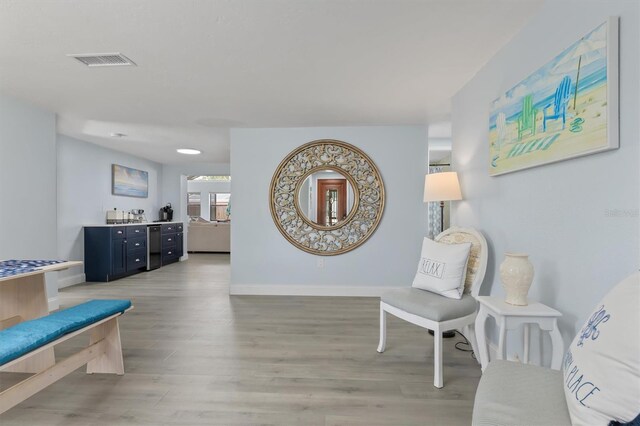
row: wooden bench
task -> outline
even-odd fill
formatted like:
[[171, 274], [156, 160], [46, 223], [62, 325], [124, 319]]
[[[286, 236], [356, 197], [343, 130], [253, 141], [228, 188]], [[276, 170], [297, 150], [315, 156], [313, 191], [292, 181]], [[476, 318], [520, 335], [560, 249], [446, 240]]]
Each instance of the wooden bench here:
[[89, 346], [65, 359], [57, 362], [0, 393], [0, 412], [1, 414], [87, 363], [87, 374], [99, 373], [124, 374], [124, 368], [118, 322], [118, 317], [132, 308], [130, 300], [92, 300], [85, 303], [32, 320], [22, 322], [0, 331], [0, 371], [14, 371], [12, 367], [25, 364], [25, 361], [36, 358], [45, 351], [50, 351], [57, 345], [84, 332], [90, 331]]

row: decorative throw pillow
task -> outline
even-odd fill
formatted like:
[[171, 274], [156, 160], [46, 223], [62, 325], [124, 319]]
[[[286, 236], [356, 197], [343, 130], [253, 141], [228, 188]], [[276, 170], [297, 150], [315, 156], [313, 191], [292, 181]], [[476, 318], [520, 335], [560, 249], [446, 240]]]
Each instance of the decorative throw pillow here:
[[412, 286], [421, 289], [433, 292], [449, 298], [460, 299], [463, 293], [468, 258], [471, 246], [471, 243], [454, 244], [446, 244], [435, 242], [427, 238], [424, 238], [422, 247], [421, 256]]
[[621, 423], [631, 422], [640, 412], [640, 333], [638, 329], [640, 325], [640, 274], [636, 273], [624, 280], [611, 290], [597, 306], [570, 345], [563, 361], [564, 391], [571, 418], [573, 424], [588, 425], [606, 425], [613, 421]]
[[479, 239], [474, 234], [459, 231], [439, 237], [438, 242], [446, 244], [460, 244], [466, 242], [472, 243], [471, 245], [468, 262], [467, 261], [466, 276], [464, 286], [464, 293], [471, 293], [473, 282], [481, 266], [480, 256], [482, 249], [482, 245]]

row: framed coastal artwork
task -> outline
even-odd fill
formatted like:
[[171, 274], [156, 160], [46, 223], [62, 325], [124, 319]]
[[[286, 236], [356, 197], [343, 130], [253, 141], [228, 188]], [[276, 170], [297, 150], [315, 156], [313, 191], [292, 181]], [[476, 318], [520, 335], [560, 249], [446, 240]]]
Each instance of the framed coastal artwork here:
[[[610, 18], [557, 55], [553, 59], [493, 102], [490, 111], [489, 142], [490, 155], [489, 174], [493, 176], [617, 148], [619, 144], [618, 129], [618, 18]], [[555, 49], [553, 45], [546, 44], [540, 49]]]
[[112, 194], [117, 195], [144, 198], [148, 198], [148, 173], [149, 172], [115, 164], [112, 164]]

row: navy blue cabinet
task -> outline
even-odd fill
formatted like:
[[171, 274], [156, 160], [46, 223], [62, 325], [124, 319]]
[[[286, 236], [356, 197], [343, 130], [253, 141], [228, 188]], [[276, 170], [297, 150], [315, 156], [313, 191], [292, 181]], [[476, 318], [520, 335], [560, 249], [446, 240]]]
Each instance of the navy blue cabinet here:
[[176, 233], [176, 250], [178, 258], [183, 256], [184, 252], [183, 237], [183, 232], [180, 232]]
[[183, 225], [174, 223], [170, 224], [162, 224], [162, 232], [161, 241], [162, 247], [162, 266], [178, 261], [183, 253], [183, 234], [182, 236]]
[[105, 282], [146, 270], [147, 244], [147, 225], [136, 225], [134, 226], [92, 227], [84, 227], [85, 257], [84, 261], [86, 280]]
[[[126, 270], [126, 239], [120, 239], [118, 240], [114, 240], [111, 245], [112, 247], [112, 257], [110, 274], [108, 275], [114, 276], [121, 275], [125, 274]], [[89, 280], [88, 276], [86, 280]], [[109, 279], [105, 280], [108, 281]]]
[[[111, 226], [84, 227], [85, 255], [85, 272], [87, 281], [107, 282], [146, 270], [148, 253], [147, 224], [143, 225]], [[183, 254], [183, 223], [164, 223], [161, 228], [161, 255], [162, 265], [164, 265], [178, 261]]]

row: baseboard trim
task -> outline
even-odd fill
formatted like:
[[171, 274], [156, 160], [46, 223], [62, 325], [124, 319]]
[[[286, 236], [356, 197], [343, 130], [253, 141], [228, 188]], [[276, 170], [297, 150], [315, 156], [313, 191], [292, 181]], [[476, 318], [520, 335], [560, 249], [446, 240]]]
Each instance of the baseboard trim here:
[[67, 287], [78, 284], [83, 283], [86, 281], [86, 275], [83, 273], [74, 275], [62, 278], [58, 278], [58, 287], [59, 289]]
[[48, 308], [49, 312], [57, 310], [60, 306], [58, 297], [48, 298]]
[[328, 296], [351, 297], [379, 297], [385, 292], [399, 287], [346, 286], [314, 286], [292, 285], [242, 285], [230, 285], [229, 292], [230, 295], [262, 295], [285, 296]]

